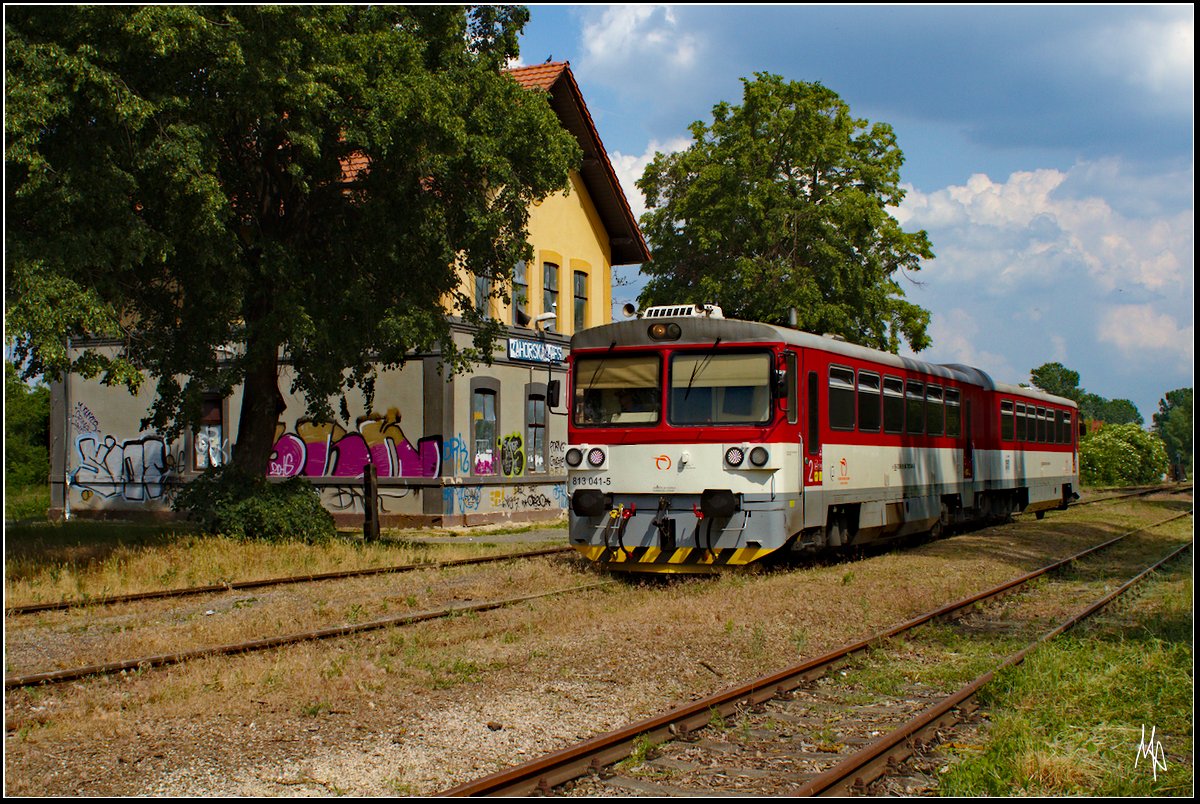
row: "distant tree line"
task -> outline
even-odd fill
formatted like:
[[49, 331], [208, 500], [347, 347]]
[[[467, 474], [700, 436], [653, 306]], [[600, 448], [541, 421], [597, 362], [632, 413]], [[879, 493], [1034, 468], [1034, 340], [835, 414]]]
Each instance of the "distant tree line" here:
[[1058, 363], [1047, 363], [1031, 371], [1032, 384], [1042, 391], [1073, 400], [1079, 405], [1080, 419], [1085, 422], [1100, 423], [1099, 427], [1089, 426], [1080, 444], [1080, 471], [1084, 482], [1096, 485], [1114, 485], [1155, 482], [1177, 465], [1190, 475], [1193, 456], [1192, 435], [1193, 425], [1192, 402], [1193, 388], [1171, 390], [1160, 400], [1150, 433], [1143, 429], [1144, 419], [1129, 399], [1110, 400], [1079, 387], [1080, 374]]

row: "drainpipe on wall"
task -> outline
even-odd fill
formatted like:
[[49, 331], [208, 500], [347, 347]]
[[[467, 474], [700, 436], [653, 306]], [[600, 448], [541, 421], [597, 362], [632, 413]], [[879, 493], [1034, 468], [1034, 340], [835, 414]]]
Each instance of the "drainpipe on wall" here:
[[66, 354], [68, 361], [68, 368], [63, 377], [63, 395], [64, 417], [63, 444], [63, 479], [64, 483], [63, 494], [63, 501], [64, 521], [70, 521], [69, 467], [70, 449], [69, 450], [70, 436], [69, 384], [71, 373], [69, 369], [70, 351], [70, 340], [69, 335], [66, 339]]

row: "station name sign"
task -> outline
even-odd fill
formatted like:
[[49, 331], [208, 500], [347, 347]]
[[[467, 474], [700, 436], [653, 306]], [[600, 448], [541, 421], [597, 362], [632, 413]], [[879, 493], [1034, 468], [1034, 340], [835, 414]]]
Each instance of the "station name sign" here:
[[515, 360], [543, 363], [557, 363], [564, 361], [564, 349], [560, 346], [537, 341], [511, 338], [508, 341], [508, 358]]

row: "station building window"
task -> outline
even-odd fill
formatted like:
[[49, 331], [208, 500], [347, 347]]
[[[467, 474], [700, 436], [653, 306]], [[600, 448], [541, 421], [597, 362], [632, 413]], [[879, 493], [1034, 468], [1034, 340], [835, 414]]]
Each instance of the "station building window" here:
[[523, 260], [514, 265], [512, 304], [512, 325], [527, 327], [531, 319], [528, 311], [529, 291], [527, 263]]
[[557, 308], [559, 292], [559, 265], [552, 262], [543, 262], [543, 313], [557, 312]]
[[525, 440], [526, 468], [529, 473], [546, 473], [547, 435], [547, 393], [545, 384], [528, 384], [526, 388], [526, 405], [525, 420], [526, 436]]
[[579, 332], [586, 328], [588, 315], [588, 275], [585, 271], [573, 271], [573, 323], [574, 327], [573, 332]]
[[476, 378], [471, 381], [471, 416], [472, 474], [482, 476], [495, 475], [499, 473], [497, 429], [500, 400], [499, 381], [491, 378]]
[[201, 415], [198, 427], [194, 435], [192, 468], [196, 471], [203, 471], [210, 468], [221, 466], [224, 462], [224, 400], [219, 394], [205, 394], [201, 403]]

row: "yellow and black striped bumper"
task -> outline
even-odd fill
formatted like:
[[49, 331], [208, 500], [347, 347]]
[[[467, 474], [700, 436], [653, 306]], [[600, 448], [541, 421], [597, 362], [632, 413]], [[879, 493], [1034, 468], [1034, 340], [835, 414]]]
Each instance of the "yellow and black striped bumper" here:
[[714, 573], [726, 568], [745, 566], [761, 559], [778, 548], [728, 548], [722, 549], [684, 548], [665, 550], [655, 547], [638, 547], [626, 548], [579, 544], [573, 545], [584, 557], [609, 569], [620, 571], [657, 573]]

